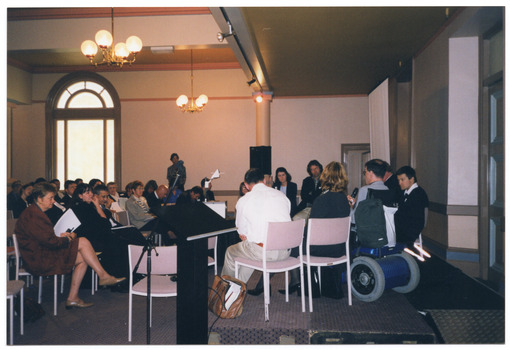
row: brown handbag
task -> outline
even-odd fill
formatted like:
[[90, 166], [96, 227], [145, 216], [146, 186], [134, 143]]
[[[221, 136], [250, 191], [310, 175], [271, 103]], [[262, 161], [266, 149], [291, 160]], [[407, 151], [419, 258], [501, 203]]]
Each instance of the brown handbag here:
[[[237, 279], [227, 275], [221, 277], [216, 274], [208, 299], [208, 307], [213, 313], [221, 318], [230, 319], [236, 318], [242, 314], [243, 306], [246, 294], [246, 284], [243, 282]], [[230, 285], [228, 280], [240, 285], [240, 292], [236, 299], [227, 310], [225, 307], [225, 296]]]

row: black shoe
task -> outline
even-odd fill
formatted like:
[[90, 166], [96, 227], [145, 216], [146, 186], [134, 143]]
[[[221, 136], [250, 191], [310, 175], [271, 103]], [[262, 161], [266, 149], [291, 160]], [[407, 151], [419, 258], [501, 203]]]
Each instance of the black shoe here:
[[[248, 290], [247, 293], [254, 296], [257, 296], [263, 293], [264, 289], [263, 287], [259, 288], [256, 288]], [[271, 293], [271, 285], [270, 287], [270, 295]]]
[[[298, 283], [296, 284], [288, 287], [289, 293], [289, 295], [294, 293], [298, 291], [301, 287], [300, 283]], [[286, 292], [285, 289], [282, 289], [278, 292], [285, 295]]]

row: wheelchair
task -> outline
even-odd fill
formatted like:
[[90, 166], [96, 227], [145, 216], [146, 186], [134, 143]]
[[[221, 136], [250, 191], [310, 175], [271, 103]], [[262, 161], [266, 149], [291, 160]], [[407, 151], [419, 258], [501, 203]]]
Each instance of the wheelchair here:
[[414, 290], [418, 286], [420, 279], [420, 269], [415, 259], [409, 254], [404, 251], [405, 245], [401, 243], [396, 243], [394, 247], [385, 246], [381, 248], [374, 248], [358, 247], [353, 250], [352, 256], [356, 256], [351, 264], [351, 272], [352, 294], [358, 299], [365, 302], [371, 302], [379, 299], [385, 290], [390, 289], [400, 293], [408, 293]]

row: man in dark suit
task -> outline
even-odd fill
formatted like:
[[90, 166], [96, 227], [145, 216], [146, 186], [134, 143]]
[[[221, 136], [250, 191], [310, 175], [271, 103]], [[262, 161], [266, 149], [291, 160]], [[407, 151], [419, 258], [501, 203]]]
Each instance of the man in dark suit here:
[[164, 200], [168, 193], [168, 186], [161, 184], [163, 185], [159, 185], [157, 189], [148, 195], [146, 199], [148, 204], [149, 208], [160, 207], [163, 203], [164, 205]]
[[398, 204], [401, 199], [403, 192], [400, 187], [397, 177], [397, 175], [393, 174], [393, 172], [392, 168], [389, 163], [383, 161], [384, 165], [385, 163], [386, 169], [385, 175], [383, 178], [384, 184], [391, 192], [392, 197], [391, 201], [396, 205]]
[[400, 187], [404, 192], [394, 217], [396, 236], [397, 242], [403, 242], [409, 247], [413, 247], [413, 243], [418, 237], [425, 225], [425, 209], [428, 208], [429, 203], [427, 194], [417, 183], [416, 173], [414, 169], [409, 166], [404, 166], [397, 171], [397, 176]]
[[322, 165], [316, 160], [313, 160], [308, 163], [307, 167], [307, 171], [309, 176], [303, 180], [301, 191], [301, 201], [296, 210], [297, 213], [308, 207], [311, 208], [314, 200], [316, 198], [322, 193], [321, 185], [319, 179], [323, 169]]
[[69, 208], [71, 204], [73, 193], [77, 186], [76, 182], [72, 180], [66, 180], [64, 183], [64, 195], [60, 200], [60, 204], [62, 204], [65, 208]]

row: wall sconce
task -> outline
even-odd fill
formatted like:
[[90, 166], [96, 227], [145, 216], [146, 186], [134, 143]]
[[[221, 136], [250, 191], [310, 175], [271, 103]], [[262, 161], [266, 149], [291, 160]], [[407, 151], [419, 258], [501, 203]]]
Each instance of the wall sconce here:
[[232, 29], [232, 24], [231, 26], [230, 22], [227, 22], [227, 23], [229, 27], [229, 32], [227, 33], [218, 32], [217, 35], [217, 39], [219, 42], [223, 42], [224, 38], [234, 35], [235, 35], [235, 31], [234, 33]]
[[252, 96], [254, 98], [254, 102], [259, 103], [266, 101], [272, 102], [273, 94], [273, 92], [256, 92], [258, 93], [253, 93]]

